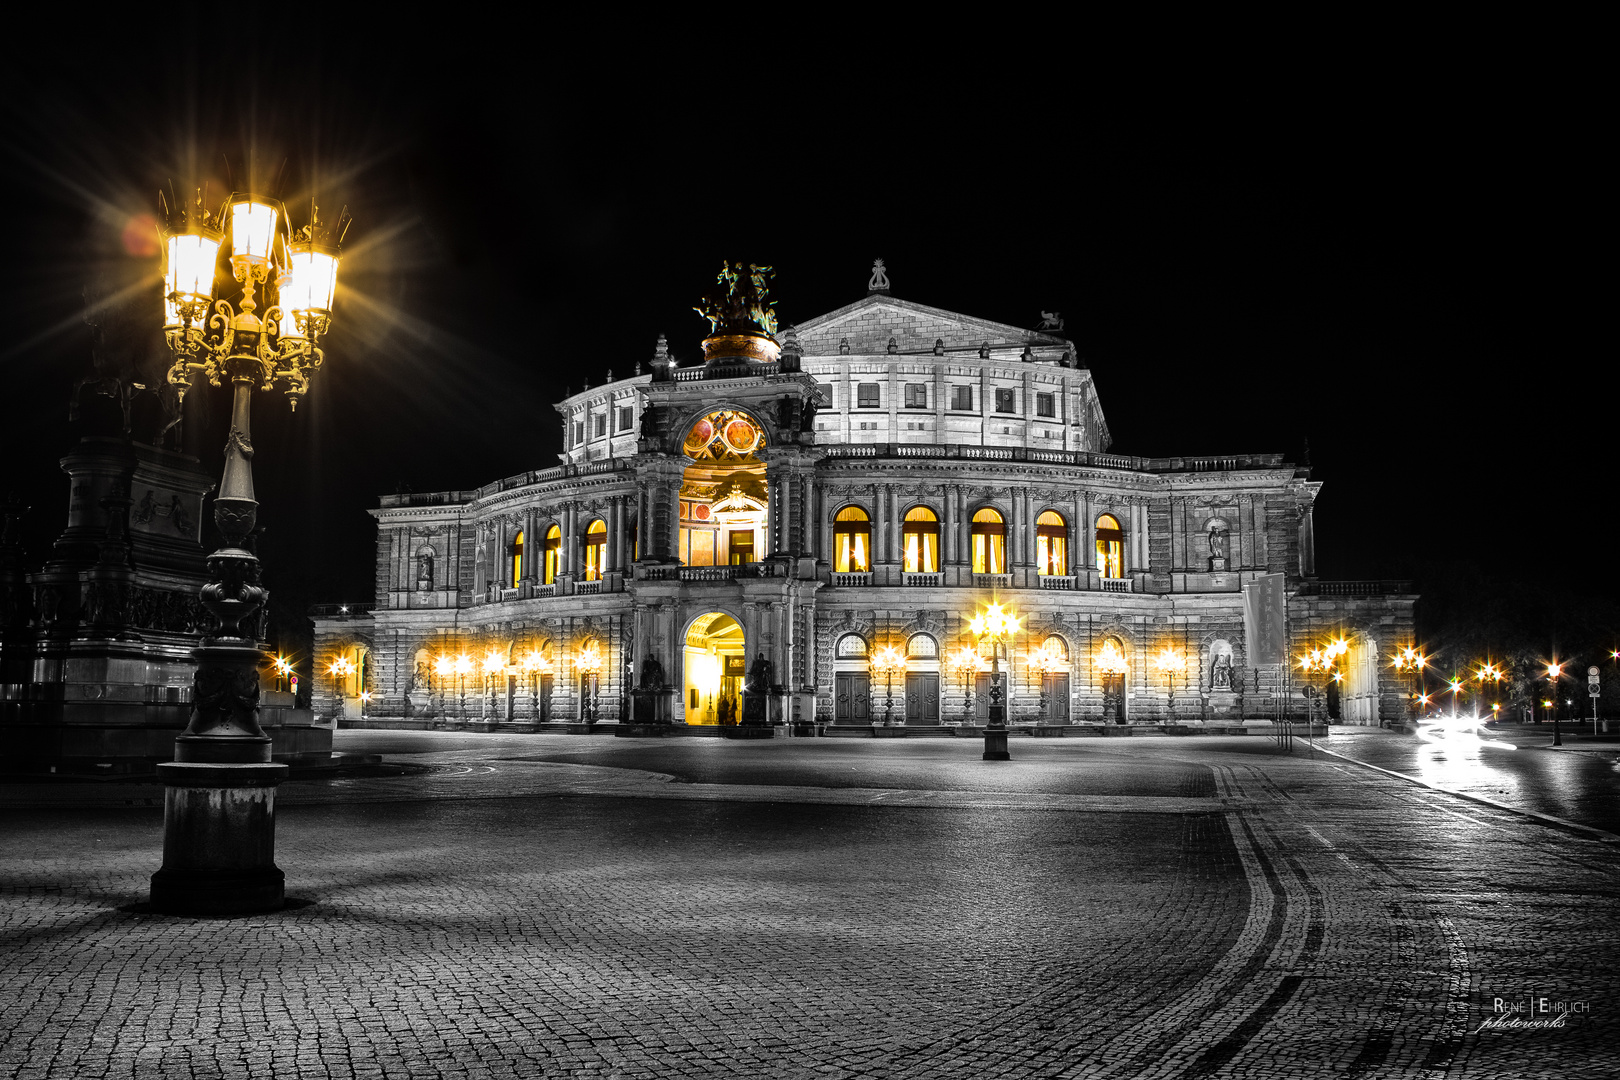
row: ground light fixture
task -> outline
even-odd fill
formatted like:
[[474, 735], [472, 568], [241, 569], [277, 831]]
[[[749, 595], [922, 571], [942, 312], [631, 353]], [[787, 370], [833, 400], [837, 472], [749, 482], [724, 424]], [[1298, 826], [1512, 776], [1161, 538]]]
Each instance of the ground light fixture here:
[[[166, 377], [182, 399], [201, 377], [214, 386], [231, 385], [231, 407], [223, 470], [213, 514], [224, 544], [207, 558], [208, 579], [199, 596], [212, 621], [192, 655], [196, 664], [190, 721], [175, 743], [175, 760], [158, 765], [158, 777], [166, 785], [163, 865], [151, 878], [150, 907], [165, 914], [228, 915], [274, 910], [284, 904], [284, 875], [274, 862], [274, 789], [288, 774], [288, 766], [273, 763], [271, 741], [259, 724], [262, 618], [269, 592], [260, 584], [260, 566], [249, 538], [255, 532], [257, 507], [252, 478], [251, 395], [279, 385], [295, 408], [324, 357], [319, 343], [330, 327], [346, 210], [329, 229], [312, 201], [307, 225], [295, 232], [280, 201], [253, 194], [235, 194], [214, 209], [201, 191], [189, 202], [160, 195], [164, 221], [160, 229], [164, 258], [163, 335], [172, 360]], [[219, 273], [221, 253], [228, 253], [229, 279]]]
[[1007, 743], [1008, 734], [1003, 701], [1004, 692], [1001, 683], [1000, 657], [1003, 648], [1008, 646], [1019, 631], [1021, 619], [998, 603], [991, 603], [984, 612], [975, 613], [969, 624], [970, 629], [982, 646], [988, 643], [991, 651], [991, 681], [983, 760], [1003, 761], [1010, 760]]

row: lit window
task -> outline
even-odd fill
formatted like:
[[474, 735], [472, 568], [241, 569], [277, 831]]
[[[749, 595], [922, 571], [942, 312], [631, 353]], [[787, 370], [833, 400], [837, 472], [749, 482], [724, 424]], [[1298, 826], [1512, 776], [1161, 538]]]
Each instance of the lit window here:
[[1055, 417], [1055, 399], [1052, 393], [1036, 393], [1036, 412], [1039, 417]]
[[511, 573], [512, 587], [516, 588], [520, 584], [522, 577], [524, 538], [524, 533], [519, 531], [513, 541], [511, 547]]
[[1097, 565], [1102, 578], [1123, 578], [1123, 533], [1117, 520], [1110, 515], [1102, 515], [1097, 522], [1095, 538]]
[[995, 411], [999, 413], [1012, 413], [1016, 411], [1015, 400], [1015, 390], [1008, 388], [997, 388], [995, 392]]
[[902, 528], [902, 536], [904, 548], [904, 571], [910, 573], [938, 573], [939, 522], [936, 513], [925, 507], [916, 507], [906, 513]]
[[869, 572], [870, 520], [865, 511], [858, 507], [851, 506], [839, 511], [835, 518], [834, 533], [835, 571], [842, 573], [859, 572]]
[[907, 383], [905, 389], [905, 407], [910, 408], [927, 408], [927, 388], [925, 384], [917, 383]]
[[960, 411], [973, 411], [973, 390], [971, 386], [963, 385], [952, 386], [951, 410]]
[[974, 513], [971, 526], [973, 573], [1001, 574], [1005, 572], [1005, 526], [1001, 517], [996, 511], [986, 508]]
[[585, 541], [585, 557], [584, 580], [589, 581], [601, 580], [605, 567], [605, 560], [607, 536], [607, 529], [604, 521], [597, 519], [591, 523], [587, 530]]
[[559, 568], [561, 547], [561, 531], [559, 526], [553, 524], [547, 531], [544, 541], [544, 584], [555, 584]]
[[1038, 574], [1044, 576], [1064, 576], [1068, 574], [1067, 541], [1067, 526], [1062, 516], [1052, 511], [1045, 511], [1038, 516], [1036, 523], [1036, 558]]
[[730, 565], [736, 566], [748, 564], [754, 562], [754, 532], [750, 529], [730, 530], [728, 538], [728, 560]]
[[857, 408], [880, 408], [880, 389], [877, 383], [860, 383], [857, 388]]

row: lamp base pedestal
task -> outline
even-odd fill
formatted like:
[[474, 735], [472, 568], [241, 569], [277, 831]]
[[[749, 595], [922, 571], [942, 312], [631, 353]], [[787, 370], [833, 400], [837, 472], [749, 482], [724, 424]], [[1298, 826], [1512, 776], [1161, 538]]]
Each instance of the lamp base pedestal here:
[[988, 710], [989, 714], [984, 732], [984, 744], [983, 761], [1006, 761], [1011, 759], [1007, 748], [1008, 730], [1005, 723], [1004, 706], [993, 701]]
[[238, 915], [277, 910], [284, 905], [284, 874], [274, 863], [274, 789], [288, 776], [288, 765], [267, 763], [168, 762], [157, 766], [158, 777], [166, 784], [163, 865], [151, 878], [150, 907], [154, 912], [177, 915]]

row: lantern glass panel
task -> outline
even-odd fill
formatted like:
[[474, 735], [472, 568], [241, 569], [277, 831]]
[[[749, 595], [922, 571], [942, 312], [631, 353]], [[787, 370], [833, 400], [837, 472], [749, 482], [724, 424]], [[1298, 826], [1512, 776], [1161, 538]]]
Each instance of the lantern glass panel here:
[[250, 259], [257, 262], [268, 263], [277, 227], [278, 213], [276, 208], [268, 203], [250, 200], [233, 203], [231, 208], [233, 257]]
[[195, 234], [181, 234], [167, 237], [167, 254], [166, 295], [181, 294], [182, 299], [207, 299], [212, 293], [219, 242], [206, 236]]

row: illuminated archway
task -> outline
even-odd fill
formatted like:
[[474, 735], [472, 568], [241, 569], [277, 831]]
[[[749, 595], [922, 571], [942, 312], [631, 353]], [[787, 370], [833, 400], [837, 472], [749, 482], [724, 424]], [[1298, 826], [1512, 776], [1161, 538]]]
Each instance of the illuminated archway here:
[[715, 725], [721, 723], [736, 723], [741, 713], [741, 693], [746, 666], [746, 644], [743, 629], [734, 617], [723, 612], [713, 611], [698, 616], [688, 627], [684, 640], [682, 705], [687, 724]]

